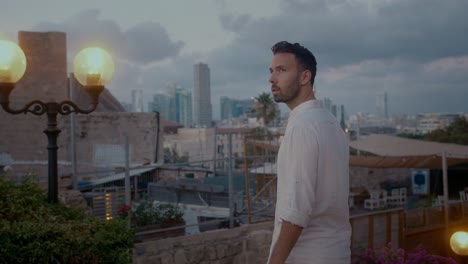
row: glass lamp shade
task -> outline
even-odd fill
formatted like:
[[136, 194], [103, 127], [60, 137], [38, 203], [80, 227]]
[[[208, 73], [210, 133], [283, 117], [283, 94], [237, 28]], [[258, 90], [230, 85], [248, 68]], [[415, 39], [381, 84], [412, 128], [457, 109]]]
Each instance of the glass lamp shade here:
[[101, 48], [97, 47], [89, 47], [91, 48], [86, 48], [80, 51], [75, 57], [73, 65], [75, 77], [83, 86], [103, 86], [107, 84], [111, 79], [113, 75], [114, 71], [114, 64], [113, 60], [111, 56], [108, 52]]
[[7, 40], [0, 40], [0, 83], [16, 83], [24, 75], [27, 63], [25, 54], [19, 46], [15, 43], [11, 41]]
[[450, 241], [450, 245], [453, 251], [458, 255], [464, 256], [468, 256], [468, 232], [458, 231], [451, 236]]

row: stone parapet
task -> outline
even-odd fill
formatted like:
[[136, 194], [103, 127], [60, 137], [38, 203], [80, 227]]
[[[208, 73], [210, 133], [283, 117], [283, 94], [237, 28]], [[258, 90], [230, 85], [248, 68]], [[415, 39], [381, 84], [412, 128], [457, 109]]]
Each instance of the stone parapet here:
[[194, 263], [219, 264], [226, 263], [244, 264], [255, 263], [266, 263], [268, 257], [273, 228], [273, 222], [265, 222], [265, 223], [245, 225], [237, 228], [217, 230], [185, 236], [144, 242], [135, 244], [133, 263], [143, 264], [144, 263], [162, 263], [171, 264]]

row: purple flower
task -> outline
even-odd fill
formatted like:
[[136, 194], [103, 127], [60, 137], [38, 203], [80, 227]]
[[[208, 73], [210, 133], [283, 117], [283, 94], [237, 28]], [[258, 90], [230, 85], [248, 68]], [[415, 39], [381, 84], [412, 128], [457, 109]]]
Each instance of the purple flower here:
[[404, 249], [401, 248], [395, 249], [390, 242], [386, 247], [384, 247], [377, 251], [377, 250], [370, 248], [363, 248], [354, 253], [351, 264], [458, 264], [455, 260], [449, 257], [445, 257], [431, 254], [421, 247], [418, 247], [415, 252], [411, 253], [406, 253]]

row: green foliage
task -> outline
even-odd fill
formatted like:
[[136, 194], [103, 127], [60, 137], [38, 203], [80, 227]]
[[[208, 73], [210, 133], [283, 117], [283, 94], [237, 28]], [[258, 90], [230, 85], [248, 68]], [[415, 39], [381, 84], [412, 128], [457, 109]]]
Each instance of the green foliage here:
[[163, 203], [155, 205], [149, 201], [145, 201], [140, 204], [137, 208], [134, 213], [133, 221], [135, 226], [139, 227], [151, 225], [157, 225], [162, 228], [180, 224], [184, 222], [183, 217], [183, 211], [176, 205], [171, 204], [167, 203]]
[[68, 208], [61, 204], [49, 204], [45, 194], [34, 181], [27, 179], [18, 185], [0, 178], [0, 227], [0, 263], [131, 263], [134, 237], [134, 231], [127, 228], [125, 220], [102, 221], [84, 213], [82, 209]]
[[270, 94], [271, 93], [264, 92], [255, 97], [255, 100], [253, 110], [258, 118], [256, 119], [263, 119], [265, 127], [266, 127], [276, 118], [277, 110], [278, 106], [277, 105], [273, 100]]
[[435, 130], [425, 135], [424, 138], [426, 140], [439, 142], [446, 143], [453, 143], [463, 145], [468, 145], [468, 122], [464, 116], [455, 119], [449, 126], [444, 129]]

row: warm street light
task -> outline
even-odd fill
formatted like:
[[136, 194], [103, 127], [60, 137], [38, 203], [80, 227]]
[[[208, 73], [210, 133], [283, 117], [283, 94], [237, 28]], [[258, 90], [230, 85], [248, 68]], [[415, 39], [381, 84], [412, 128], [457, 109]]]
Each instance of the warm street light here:
[[464, 256], [468, 256], [468, 232], [458, 231], [453, 234], [452, 235], [450, 239], [450, 245], [452, 249], [457, 255]]
[[57, 145], [57, 138], [61, 130], [57, 128], [57, 114], [66, 115], [73, 113], [80, 113], [87, 114], [93, 112], [97, 106], [100, 93], [104, 90], [104, 86], [112, 77], [114, 70], [114, 64], [111, 56], [104, 50], [96, 47], [83, 49], [76, 55], [73, 66], [75, 75], [77, 79], [84, 87], [86, 91], [91, 97], [91, 106], [87, 109], [82, 109], [72, 101], [68, 100], [60, 102], [56, 102], [52, 100], [45, 102], [34, 100], [28, 103], [22, 109], [12, 109], [9, 105], [9, 96], [11, 92], [15, 87], [16, 82], [23, 76], [26, 68], [26, 58], [23, 51], [16, 43], [5, 40], [0, 40], [0, 104], [5, 111], [11, 114], [31, 113], [37, 115], [47, 114], [47, 127], [44, 131], [48, 138], [48, 201], [52, 203], [56, 203], [58, 198]]

